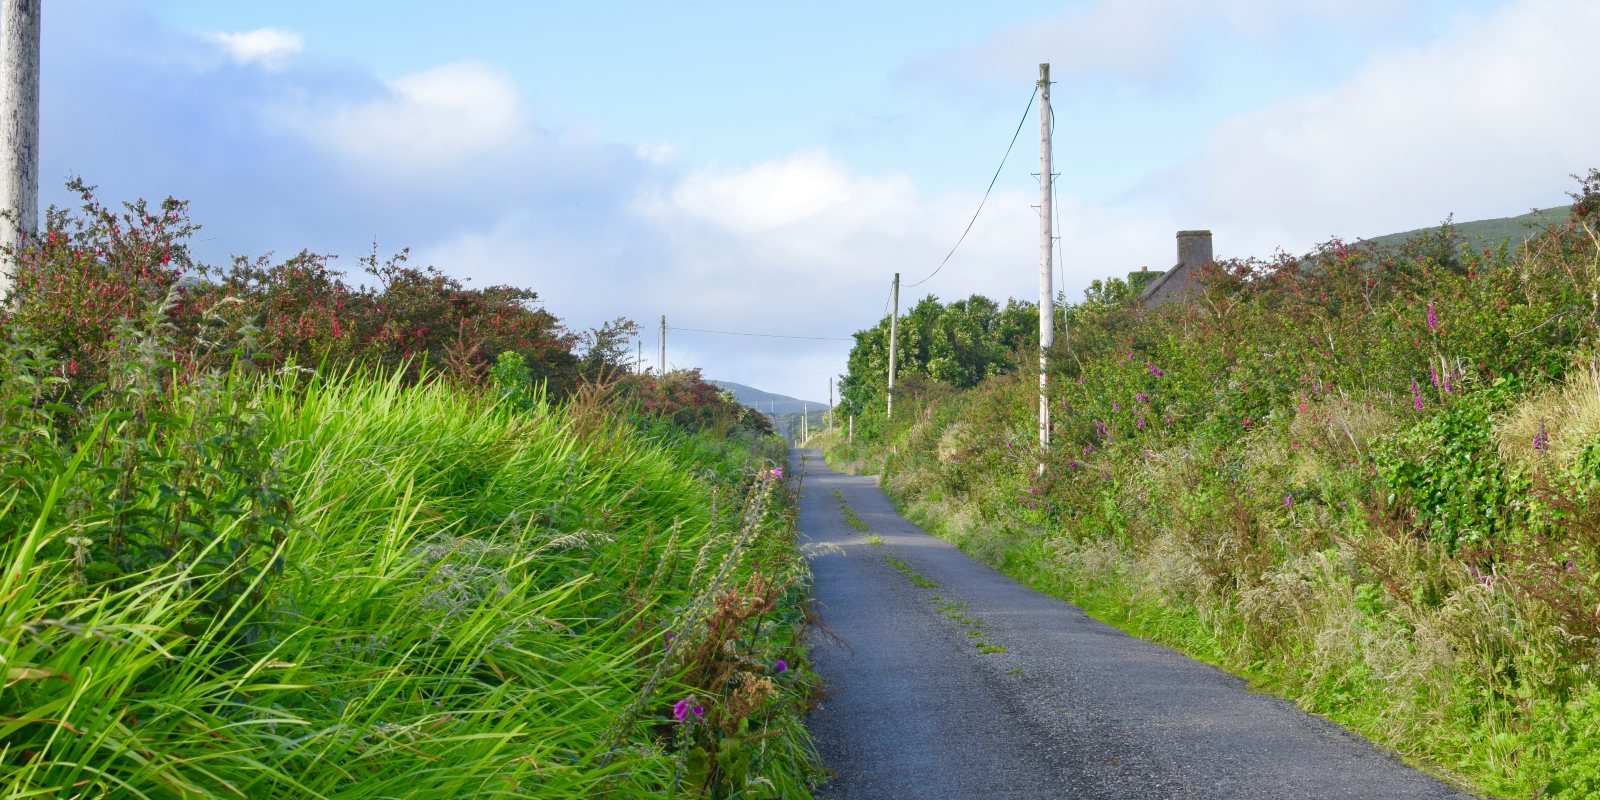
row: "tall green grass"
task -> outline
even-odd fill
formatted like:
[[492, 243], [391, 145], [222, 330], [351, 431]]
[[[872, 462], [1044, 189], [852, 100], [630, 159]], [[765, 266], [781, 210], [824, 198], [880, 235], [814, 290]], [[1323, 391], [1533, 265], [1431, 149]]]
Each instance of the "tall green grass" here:
[[[416, 387], [366, 378], [249, 381], [151, 390], [164, 413], [159, 427], [126, 408], [72, 421], [73, 409], [49, 410], [42, 372], [12, 374], [5, 427], [27, 440], [7, 451], [0, 511], [0, 642], [0, 788], [7, 797], [390, 797], [809, 796], [810, 747], [795, 712], [810, 686], [802, 668], [770, 676], [771, 691], [740, 707], [742, 727], [732, 724], [729, 695], [692, 682], [712, 605], [759, 578], [781, 587], [771, 611], [737, 632], [743, 682], [780, 657], [799, 667], [803, 566], [794, 552], [782, 489], [752, 476], [771, 443], [719, 440], [635, 421], [602, 406], [519, 409], [441, 384]], [[721, 739], [747, 745], [742, 762], [696, 771], [692, 743]], [[689, 694], [712, 707], [704, 722], [674, 720], [671, 705]]]

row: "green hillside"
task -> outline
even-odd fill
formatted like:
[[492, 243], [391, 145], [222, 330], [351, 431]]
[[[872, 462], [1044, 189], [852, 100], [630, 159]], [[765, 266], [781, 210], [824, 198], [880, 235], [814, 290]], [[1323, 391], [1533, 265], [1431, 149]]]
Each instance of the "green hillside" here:
[[[1509, 240], [1514, 246], [1526, 241], [1550, 225], [1564, 223], [1572, 207], [1568, 205], [1533, 211], [1522, 215], [1457, 223], [1453, 226], [1457, 235], [1462, 243], [1473, 243], [1483, 247], [1492, 247]], [[1367, 240], [1381, 247], [1388, 248], [1399, 247], [1430, 232], [1437, 231], [1439, 227], [1435, 226], [1374, 237]]]
[[764, 414], [782, 416], [808, 409], [815, 414], [824, 411], [829, 407], [826, 403], [799, 399], [784, 395], [768, 392], [752, 387], [734, 382], [708, 379], [709, 383], [721, 389], [733, 392], [736, 401], [759, 411]]

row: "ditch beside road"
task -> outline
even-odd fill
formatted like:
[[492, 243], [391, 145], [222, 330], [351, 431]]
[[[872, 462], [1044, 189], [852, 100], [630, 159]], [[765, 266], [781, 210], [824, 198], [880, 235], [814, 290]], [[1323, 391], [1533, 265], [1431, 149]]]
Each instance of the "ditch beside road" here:
[[[791, 470], [802, 478], [800, 521], [802, 542], [811, 546], [818, 624], [812, 630], [813, 661], [825, 691], [808, 721], [825, 765], [837, 774], [817, 795], [845, 800], [971, 800], [1089, 798], [1467, 798], [1471, 797], [1405, 765], [1367, 741], [1288, 702], [1250, 692], [1242, 679], [1088, 618], [1078, 607], [1028, 589], [902, 518], [869, 476], [848, 476], [826, 467], [819, 450], [791, 450]], [[865, 524], [865, 532], [846, 523], [845, 505]]]

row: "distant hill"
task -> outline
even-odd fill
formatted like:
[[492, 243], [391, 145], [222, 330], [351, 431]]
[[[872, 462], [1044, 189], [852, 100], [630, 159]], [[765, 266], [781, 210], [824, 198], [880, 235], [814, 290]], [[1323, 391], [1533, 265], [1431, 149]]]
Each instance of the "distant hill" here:
[[798, 440], [802, 431], [809, 427], [811, 431], [820, 430], [826, 423], [827, 403], [803, 400], [768, 392], [734, 382], [706, 379], [710, 383], [724, 390], [732, 391], [737, 401], [773, 418], [774, 427], [779, 433], [792, 442]]
[[711, 379], [706, 380], [721, 389], [732, 391], [737, 401], [753, 408], [764, 414], [774, 414], [780, 416], [808, 409], [814, 414], [827, 410], [827, 403], [815, 401], [807, 401], [783, 395], [768, 392], [734, 382]]
[[[1566, 222], [1571, 206], [1559, 206], [1518, 216], [1454, 223], [1459, 240], [1464, 244], [1471, 244], [1477, 247], [1497, 247], [1502, 241], [1509, 240], [1513, 247], [1519, 245], [1550, 224]], [[1430, 232], [1438, 230], [1438, 226], [1379, 236], [1366, 240], [1381, 247], [1400, 247], [1411, 240]]]

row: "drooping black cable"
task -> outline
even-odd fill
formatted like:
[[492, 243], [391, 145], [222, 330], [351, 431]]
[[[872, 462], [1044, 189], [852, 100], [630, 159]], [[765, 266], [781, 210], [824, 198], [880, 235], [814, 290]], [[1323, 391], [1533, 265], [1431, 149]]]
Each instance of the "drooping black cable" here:
[[1033, 103], [1037, 96], [1038, 89], [1036, 85], [1034, 91], [1030, 98], [1006, 151], [972, 217], [958, 240], [934, 271], [926, 277], [914, 283], [908, 284], [906, 288], [912, 288], [926, 282], [939, 273], [950, 260], [970, 232], [995, 185], [1027, 119]]

